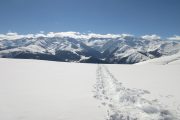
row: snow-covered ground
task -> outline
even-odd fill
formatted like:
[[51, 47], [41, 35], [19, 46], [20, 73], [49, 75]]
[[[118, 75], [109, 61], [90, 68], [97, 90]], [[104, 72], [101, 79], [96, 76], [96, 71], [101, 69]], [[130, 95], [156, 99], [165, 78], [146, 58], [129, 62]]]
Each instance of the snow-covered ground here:
[[[118, 109], [119, 110], [122, 116], [123, 113], [126, 117], [128, 114], [131, 119], [129, 120], [136, 120], [137, 117], [138, 119], [139, 120], [180, 120], [180, 97], [179, 93], [180, 89], [180, 75], [179, 77], [180, 71], [180, 65], [158, 65], [147, 64], [143, 65], [106, 65], [106, 67], [108, 67], [111, 72], [117, 79], [122, 85], [118, 85], [114, 82], [113, 84], [111, 83], [113, 86], [118, 88], [125, 89], [122, 93], [122, 91], [118, 92], [112, 92], [119, 98], [115, 99], [111, 99], [113, 100], [113, 102], [109, 102], [117, 107], [112, 109], [117, 109], [117, 110], [110, 115], [116, 115]], [[108, 78], [108, 80], [113, 81], [109, 78]], [[120, 119], [113, 119], [116, 120], [122, 120]], [[114, 98], [114, 95], [111, 97]]]
[[56, 62], [36, 60], [10, 59], [6, 59], [0, 58], [0, 120], [107, 120], [180, 120], [180, 97], [179, 93], [180, 89], [180, 64], [176, 63], [177, 64], [158, 65], [145, 63], [136, 65], [99, 65], [93, 64], [71, 63]]
[[154, 64], [165, 65], [170, 64], [179, 65], [180, 63], [180, 52], [173, 55], [167, 56], [165, 56], [158, 58], [153, 59], [138, 63], [136, 63], [136, 65], [145, 64], [152, 64], [156, 65]]
[[93, 86], [96, 81], [96, 65], [84, 64], [53, 62], [33, 60], [26, 60], [4, 59], [0, 59], [0, 120], [103, 120], [107, 112], [99, 108], [99, 101], [93, 98]]

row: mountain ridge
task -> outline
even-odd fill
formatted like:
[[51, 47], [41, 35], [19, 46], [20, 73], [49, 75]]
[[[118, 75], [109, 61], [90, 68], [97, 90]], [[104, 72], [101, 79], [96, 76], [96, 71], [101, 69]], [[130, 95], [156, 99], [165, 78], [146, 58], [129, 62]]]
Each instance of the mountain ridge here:
[[91, 34], [87, 35], [76, 33], [72, 34], [71, 34], [55, 36], [49, 35], [45, 36], [41, 35], [34, 37], [29, 37], [25, 36], [17, 37], [13, 39], [0, 39], [0, 57], [5, 58], [14, 58], [33, 59], [37, 59], [57, 61], [70, 62], [98, 63], [121, 64], [132, 64], [163, 56], [173, 55], [180, 51], [180, 43], [179, 41], [156, 39], [152, 39], [137, 37], [130, 35], [113, 35], [109, 34], [105, 35], [95, 34]]

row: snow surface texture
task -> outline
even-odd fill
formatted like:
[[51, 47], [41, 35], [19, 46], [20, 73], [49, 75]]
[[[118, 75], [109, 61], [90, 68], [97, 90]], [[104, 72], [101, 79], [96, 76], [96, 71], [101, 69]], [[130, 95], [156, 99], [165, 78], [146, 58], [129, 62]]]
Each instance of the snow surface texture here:
[[138, 89], [131, 89], [123, 86], [121, 82], [115, 78], [105, 65], [99, 65], [97, 69], [97, 83], [95, 86], [96, 92], [95, 90], [95, 95], [94, 97], [100, 100], [101, 100], [103, 105], [107, 105], [109, 107], [108, 114], [109, 117], [106, 119], [111, 120], [176, 120], [180, 119], [180, 111], [177, 109], [173, 110], [167, 105], [160, 103], [158, 99], [149, 100], [145, 98], [144, 97], [145, 94], [150, 94], [150, 92], [146, 90]]
[[70, 63], [30, 60], [25, 60], [5, 59], [1, 58], [0, 63], [0, 120], [180, 120], [180, 101], [179, 88], [180, 80], [179, 76], [180, 66], [179, 64], [173, 65], [168, 64], [166, 65], [154, 65], [150, 64], [140, 65], [104, 65], [86, 64]]
[[95, 83], [96, 79], [95, 73], [96, 69], [96, 65], [81, 64], [67, 63], [45, 61], [31, 60], [25, 60], [3, 59], [1, 57], [0, 62], [0, 120], [104, 120], [104, 116], [106, 115], [106, 111], [98, 107], [100, 102], [93, 98], [93, 84]]

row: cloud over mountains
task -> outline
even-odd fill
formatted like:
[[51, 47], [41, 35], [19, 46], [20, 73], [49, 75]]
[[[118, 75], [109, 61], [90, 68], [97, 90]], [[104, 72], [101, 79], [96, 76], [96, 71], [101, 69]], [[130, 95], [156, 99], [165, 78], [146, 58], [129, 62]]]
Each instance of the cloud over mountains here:
[[[82, 39], [99, 38], [118, 38], [131, 37], [135, 35], [129, 34], [105, 34], [89, 33], [83, 33], [71, 31], [67, 31], [69, 32], [49, 32], [47, 33], [41, 32], [33, 34], [19, 34], [15, 32], [9, 32], [5, 34], [0, 34], [0, 40], [12, 40], [24, 38], [30, 38], [47, 37], [49, 38], [54, 37], [68, 37], [78, 39]], [[141, 38], [151, 40], [161, 39], [161, 37], [155, 34], [151, 34], [153, 35], [146, 35], [140, 36]], [[176, 36], [172, 36], [164, 39], [171, 40], [180, 40], [180, 36], [174, 35]]]

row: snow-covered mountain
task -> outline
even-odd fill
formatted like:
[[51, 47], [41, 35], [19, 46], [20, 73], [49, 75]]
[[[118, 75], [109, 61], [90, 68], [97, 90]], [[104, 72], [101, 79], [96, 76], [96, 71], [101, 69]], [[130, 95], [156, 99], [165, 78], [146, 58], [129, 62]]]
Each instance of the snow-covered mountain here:
[[20, 58], [42, 59], [46, 60], [63, 61], [75, 61], [77, 62], [86, 61], [86, 58], [90, 59], [97, 58], [101, 56], [101, 53], [79, 41], [73, 38], [61, 38], [55, 37], [51, 38], [43, 37], [40, 37], [36, 38], [26, 39], [8, 40], [4, 40], [0, 41], [1, 47], [0, 55], [1, 57]]
[[40, 35], [28, 37], [27, 36], [23, 36], [11, 39], [5, 38], [0, 40], [0, 57], [13, 58], [37, 59], [59, 61], [81, 62], [96, 63], [105, 63], [130, 64], [148, 60], [153, 58], [157, 58], [162, 56], [166, 56], [174, 54], [180, 51], [180, 42], [176, 41], [172, 41], [157, 39], [150, 39], [141, 37], [137, 37], [130, 35], [113, 35], [109, 34], [105, 35], [95, 34], [84, 34], [76, 33], [70, 34], [60, 33], [57, 35]]

